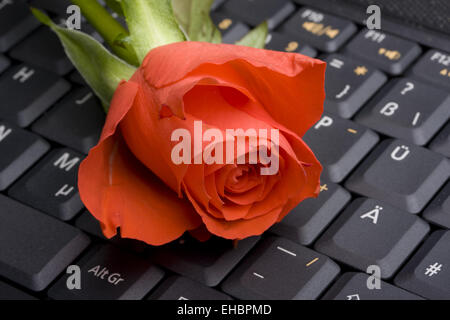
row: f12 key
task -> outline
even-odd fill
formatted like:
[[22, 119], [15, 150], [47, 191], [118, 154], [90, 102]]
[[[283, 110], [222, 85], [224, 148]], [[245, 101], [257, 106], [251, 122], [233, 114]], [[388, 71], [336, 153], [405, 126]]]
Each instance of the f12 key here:
[[443, 87], [450, 89], [450, 54], [439, 51], [432, 49], [417, 62], [414, 66], [411, 71], [411, 75], [418, 78]]
[[367, 31], [363, 31], [350, 42], [346, 47], [347, 53], [367, 61], [371, 63], [374, 66], [393, 75], [399, 75], [420, 55], [422, 50], [416, 43], [388, 34], [373, 30], [369, 30]]

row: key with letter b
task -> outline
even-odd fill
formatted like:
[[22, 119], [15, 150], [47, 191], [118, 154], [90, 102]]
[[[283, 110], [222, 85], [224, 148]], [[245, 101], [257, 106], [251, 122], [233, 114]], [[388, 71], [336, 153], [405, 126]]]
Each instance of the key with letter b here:
[[345, 185], [350, 190], [368, 197], [383, 200], [399, 208], [412, 213], [419, 213], [424, 207], [444, 184], [450, 175], [450, 165], [447, 159], [436, 153], [399, 140], [385, 140], [375, 148], [375, 149], [368, 157], [354, 172], [347, 181]]
[[9, 194], [13, 197], [31, 206], [56, 217], [63, 220], [70, 220], [84, 207], [80, 199], [77, 187], [77, 176], [78, 168], [83, 156], [68, 149], [61, 149], [53, 152], [39, 162], [39, 164], [23, 177], [10, 189]]
[[423, 145], [427, 143], [446, 122], [450, 117], [450, 95], [444, 91], [412, 79], [404, 78], [393, 80], [386, 89], [379, 93], [375, 99], [357, 115], [356, 121], [362, 124], [387, 135], [413, 142], [418, 145]]

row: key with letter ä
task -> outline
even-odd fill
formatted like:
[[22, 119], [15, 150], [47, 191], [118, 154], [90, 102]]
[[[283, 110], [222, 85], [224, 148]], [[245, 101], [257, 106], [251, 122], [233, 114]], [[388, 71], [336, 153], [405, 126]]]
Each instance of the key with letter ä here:
[[450, 117], [450, 95], [445, 91], [409, 78], [402, 78], [394, 80], [374, 98], [372, 102], [357, 115], [356, 121], [375, 130], [391, 136], [413, 142], [418, 145], [425, 145], [447, 121]]
[[17, 182], [12, 187], [9, 192], [10, 196], [44, 212], [63, 220], [71, 220], [83, 207], [77, 188], [77, 176], [78, 168], [83, 156], [68, 149], [60, 149], [52, 152], [42, 160], [29, 172]]
[[403, 141], [388, 139], [379, 144], [366, 159], [353, 173], [344, 185], [351, 191], [369, 197], [385, 201], [394, 206], [412, 213], [419, 213], [444, 184], [450, 175], [450, 165], [449, 160], [438, 154]]

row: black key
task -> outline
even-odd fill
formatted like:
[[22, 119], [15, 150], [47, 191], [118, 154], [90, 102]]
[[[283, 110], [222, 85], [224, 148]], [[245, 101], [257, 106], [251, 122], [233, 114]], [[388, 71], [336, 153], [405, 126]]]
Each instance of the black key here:
[[411, 70], [411, 75], [418, 78], [439, 86], [443, 86], [450, 89], [450, 54], [440, 51], [432, 49], [428, 51], [426, 55], [425, 55], [415, 64]]
[[367, 274], [350, 272], [344, 274], [333, 286], [326, 294], [323, 298], [323, 300], [423, 300], [422, 298], [383, 281], [380, 281], [380, 289], [369, 289], [367, 283], [372, 281]]
[[266, 239], [255, 248], [250, 255], [245, 258], [243, 263], [238, 267], [222, 285], [222, 289], [227, 293], [239, 299], [246, 300], [309, 300], [316, 299], [327, 287], [339, 273], [340, 267], [327, 257], [285, 239], [272, 237]]
[[258, 241], [260, 237], [253, 237], [239, 241], [236, 248], [233, 247], [232, 241], [214, 237], [206, 242], [200, 242], [188, 236], [185, 236], [179, 240], [155, 249], [154, 258], [157, 263], [172, 271], [198, 281], [211, 287], [219, 284], [223, 279], [238, 263]]
[[399, 140], [391, 140], [390, 139], [382, 142], [355, 171], [350, 177], [345, 184], [346, 188], [356, 193], [373, 198], [383, 200], [399, 208], [415, 214], [421, 211], [424, 207], [444, 184], [450, 175], [450, 165], [448, 160], [437, 154], [430, 151]]
[[214, 0], [211, 6], [211, 10], [215, 10], [222, 6], [222, 4], [226, 1], [224, 0]]
[[348, 191], [333, 183], [322, 180], [320, 189], [321, 191], [317, 199], [308, 199], [303, 201], [286, 216], [282, 221], [271, 228], [271, 232], [303, 245], [311, 245], [350, 200], [351, 196]]
[[77, 84], [84, 86], [88, 86], [86, 82], [81, 75], [77, 70], [75, 70], [70, 74], [69, 79], [69, 80], [76, 83]]
[[450, 229], [450, 180], [433, 200], [425, 210], [423, 215], [426, 220], [441, 227], [445, 228]]
[[51, 287], [48, 293], [50, 298], [60, 300], [134, 300], [143, 299], [146, 294], [155, 287], [158, 282], [162, 280], [164, 273], [162, 270], [155, 266], [147, 259], [136, 256], [122, 251], [110, 245], [105, 245], [96, 247], [83, 256], [77, 264], [81, 270], [81, 289], [68, 289], [67, 283], [69, 279], [70, 275], [63, 276], [55, 285]]
[[77, 188], [77, 176], [78, 168], [83, 156], [68, 149], [61, 149], [53, 151], [42, 160], [29, 172], [16, 183], [12, 187], [9, 191], [9, 195], [14, 198], [44, 212], [66, 221], [72, 219], [83, 207]]
[[309, 145], [324, 167], [322, 175], [325, 179], [337, 183], [342, 181], [350, 172], [369, 152], [376, 144], [379, 140], [378, 135], [372, 131], [362, 126], [351, 121], [342, 119], [337, 116], [326, 114], [322, 118], [314, 127], [305, 134], [304, 138], [305, 142]]
[[10, 52], [11, 57], [18, 60], [60, 75], [64, 75], [73, 69], [73, 66], [71, 62], [68, 58], [58, 38], [48, 27], [45, 26], [40, 28], [17, 46]]
[[252, 0], [229, 0], [223, 5], [222, 9], [230, 15], [238, 19], [251, 26], [256, 26], [265, 21], [267, 21], [269, 29], [271, 30], [275, 28], [291, 14], [295, 10], [295, 6], [288, 0], [260, 0], [256, 1]]
[[317, 51], [314, 49], [306, 45], [301, 45], [299, 40], [294, 40], [294, 37], [276, 32], [271, 32], [268, 36], [265, 48], [269, 50], [289, 52], [293, 52], [305, 55], [313, 58], [317, 56]]
[[105, 112], [100, 103], [91, 91], [83, 88], [76, 91], [66, 97], [33, 125], [32, 130], [49, 139], [87, 154], [91, 148], [97, 144], [105, 121]]
[[308, 8], [304, 8], [299, 11], [283, 25], [283, 30], [301, 39], [306, 43], [311, 45], [317, 49], [326, 52], [334, 52], [338, 50], [357, 30], [356, 26], [351, 22], [331, 15]]
[[0, 282], [0, 301], [7, 300], [36, 300], [36, 298], [20, 290], [5, 283], [1, 281]]
[[29, 132], [20, 129], [14, 126], [8, 124], [0, 120], [0, 190], [2, 191], [9, 187], [11, 184], [37, 161], [49, 150], [50, 146], [48, 143], [39, 137]]
[[31, 0], [30, 2], [30, 6], [38, 8], [42, 10], [45, 10], [51, 13], [57, 14], [61, 16], [63, 16], [67, 15], [67, 8], [72, 4], [70, 0], [60, 0], [56, 1], [52, 0]]
[[341, 55], [333, 54], [327, 57], [326, 61], [328, 64], [325, 83], [326, 92], [325, 111], [339, 115], [344, 118], [350, 118], [376, 93], [387, 80], [387, 77], [381, 72], [364, 63], [358, 61]]
[[421, 48], [415, 43], [398, 37], [393, 35], [387, 34], [374, 30], [363, 30], [360, 34], [353, 39], [346, 47], [346, 52], [363, 60], [367, 61], [376, 67], [393, 75], [400, 75], [421, 53]]
[[430, 144], [430, 149], [443, 155], [447, 157], [448, 158], [450, 158], [450, 121], [439, 134], [434, 138]]
[[5, 52], [22, 39], [39, 25], [39, 21], [32, 15], [27, 4], [17, 0], [9, 1], [11, 0], [5, 0], [0, 2], [0, 52]]
[[0, 194], [0, 275], [34, 291], [40, 291], [46, 288], [89, 244], [89, 238], [77, 229], [4, 196]]
[[450, 231], [437, 231], [432, 234], [413, 257], [395, 278], [395, 284], [407, 290], [429, 299], [440, 300], [450, 300], [450, 257], [449, 253], [450, 243]]
[[450, 95], [446, 92], [412, 79], [404, 78], [393, 80], [386, 89], [379, 93], [375, 99], [357, 115], [355, 120], [360, 123], [384, 134], [408, 141], [412, 142], [418, 145], [425, 145], [437, 132], [446, 122], [450, 117]]
[[222, 43], [233, 44], [241, 39], [251, 30], [248, 26], [239, 21], [237, 21], [230, 17], [221, 13], [213, 12], [211, 15], [212, 21], [216, 24], [222, 35]]
[[390, 278], [413, 252], [430, 230], [429, 224], [416, 216], [392, 207], [379, 200], [361, 198], [352, 202], [324, 234], [319, 239], [314, 246], [316, 250], [328, 256], [362, 271], [366, 272], [369, 266], [379, 266], [382, 279]]
[[4, 56], [0, 54], [0, 74], [8, 68], [10, 64], [10, 60]]
[[162, 285], [156, 289], [156, 291], [150, 296], [149, 300], [232, 300], [230, 297], [220, 292], [205, 286], [190, 279], [184, 277], [176, 276], [172, 276], [164, 281]]
[[70, 88], [70, 84], [63, 79], [54, 74], [24, 64], [10, 69], [0, 77], [0, 107], [0, 118], [7, 120], [21, 127], [26, 127], [31, 123], [65, 94]]

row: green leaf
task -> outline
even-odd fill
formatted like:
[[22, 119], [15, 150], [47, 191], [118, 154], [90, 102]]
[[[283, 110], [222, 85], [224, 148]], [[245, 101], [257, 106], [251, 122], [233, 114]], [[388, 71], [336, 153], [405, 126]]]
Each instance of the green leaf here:
[[170, 0], [121, 0], [122, 8], [125, 15], [130, 33], [131, 42], [141, 63], [151, 49], [160, 46], [176, 42], [185, 41], [185, 37], [178, 24], [174, 16]]
[[221, 33], [214, 24], [210, 16], [210, 11], [214, 0], [172, 0], [175, 15], [179, 23], [184, 30], [191, 41], [201, 41], [217, 43], [221, 43]]
[[119, 43], [115, 40], [119, 38], [124, 38], [128, 36], [128, 31], [116, 20], [112, 16], [110, 12], [95, 0], [71, 0], [72, 3], [80, 7], [82, 13], [89, 22], [100, 34], [116, 55], [129, 63], [137, 66], [140, 65], [134, 49], [130, 44], [122, 43], [121, 47], [116, 45]]
[[267, 22], [264, 22], [252, 30], [240, 40], [235, 44], [245, 46], [251, 47], [258, 48], [264, 48], [268, 34], [268, 27]]
[[50, 27], [57, 35], [62, 43], [66, 53], [85, 80], [100, 99], [105, 106], [109, 104], [116, 89], [121, 80], [128, 80], [135, 72], [136, 68], [128, 64], [110, 53], [98, 42], [90, 36], [84, 33], [74, 30], [65, 29], [53, 23], [49, 17], [44, 13], [35, 8], [31, 8], [32, 14], [42, 23]]
[[123, 17], [124, 15], [120, 2], [120, 0], [105, 0], [105, 2], [109, 8], [119, 15]]

